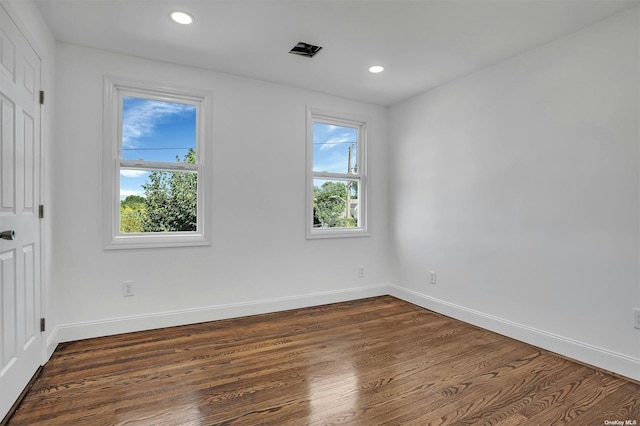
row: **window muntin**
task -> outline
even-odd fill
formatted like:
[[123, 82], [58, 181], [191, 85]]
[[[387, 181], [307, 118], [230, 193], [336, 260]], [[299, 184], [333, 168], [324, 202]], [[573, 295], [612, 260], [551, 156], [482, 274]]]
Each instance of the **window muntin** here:
[[353, 120], [335, 115], [308, 111], [308, 171], [307, 224], [307, 238], [314, 238], [368, 235], [366, 210], [365, 137], [365, 122]]
[[105, 140], [105, 179], [114, 183], [105, 185], [105, 199], [111, 211], [109, 224], [105, 225], [106, 248], [149, 247], [158, 247], [208, 244], [205, 238], [204, 201], [204, 146], [208, 129], [206, 110], [208, 103], [207, 94], [187, 90], [115, 81], [105, 78]]

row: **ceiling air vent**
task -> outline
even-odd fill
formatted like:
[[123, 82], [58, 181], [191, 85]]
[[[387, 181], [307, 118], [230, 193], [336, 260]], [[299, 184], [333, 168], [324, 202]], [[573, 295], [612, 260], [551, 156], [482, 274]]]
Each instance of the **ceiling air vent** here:
[[289, 52], [290, 53], [302, 56], [311, 58], [320, 51], [322, 47], [313, 45], [306, 43], [302, 42], [298, 42]]

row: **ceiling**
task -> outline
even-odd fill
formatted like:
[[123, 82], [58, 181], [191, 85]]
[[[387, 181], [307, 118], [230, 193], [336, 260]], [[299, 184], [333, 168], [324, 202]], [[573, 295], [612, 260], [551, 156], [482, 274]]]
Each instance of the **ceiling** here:
[[[387, 106], [504, 59], [571, 33], [622, 11], [638, 5], [638, 0], [443, 0], [435, 1], [269, 0], [37, 0], [38, 5], [56, 40], [143, 57], [209, 69], [279, 83]], [[323, 50], [312, 59], [289, 54], [289, 50], [299, 41], [322, 46]], [[195, 23], [187, 26], [176, 24], [168, 16], [171, 10], [186, 10], [195, 16]], [[367, 69], [373, 64], [383, 65], [386, 71], [372, 75]]]

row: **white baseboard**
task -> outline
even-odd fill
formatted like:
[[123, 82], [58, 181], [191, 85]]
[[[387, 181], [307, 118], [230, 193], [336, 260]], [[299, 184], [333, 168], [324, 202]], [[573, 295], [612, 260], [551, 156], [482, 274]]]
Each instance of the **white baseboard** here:
[[594, 366], [640, 381], [640, 359], [618, 353], [520, 324], [490, 315], [441, 300], [395, 285], [390, 285], [388, 289], [390, 295], [422, 307], [465, 322], [515, 339]]
[[59, 325], [52, 335], [57, 332], [57, 343], [145, 330], [184, 325], [274, 312], [340, 302], [384, 295], [388, 294], [389, 287], [384, 284], [356, 288], [261, 300], [211, 306], [193, 309], [170, 311], [85, 322]]
[[53, 353], [60, 342], [59, 337], [59, 328], [55, 327], [52, 332], [48, 335], [46, 339], [43, 357], [43, 365], [50, 359]]

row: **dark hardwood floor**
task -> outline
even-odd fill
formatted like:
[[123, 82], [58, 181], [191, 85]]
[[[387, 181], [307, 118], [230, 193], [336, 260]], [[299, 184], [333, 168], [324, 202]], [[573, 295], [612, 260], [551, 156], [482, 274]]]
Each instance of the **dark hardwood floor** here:
[[471, 326], [388, 296], [376, 298], [251, 317], [100, 338], [63, 344], [59, 347], [8, 424], [13, 425], [306, 425], [342, 424], [365, 425], [384, 424], [397, 425], [553, 425], [557, 424], [606, 425], [605, 421], [640, 421], [640, 385], [571, 361], [535, 347]]

